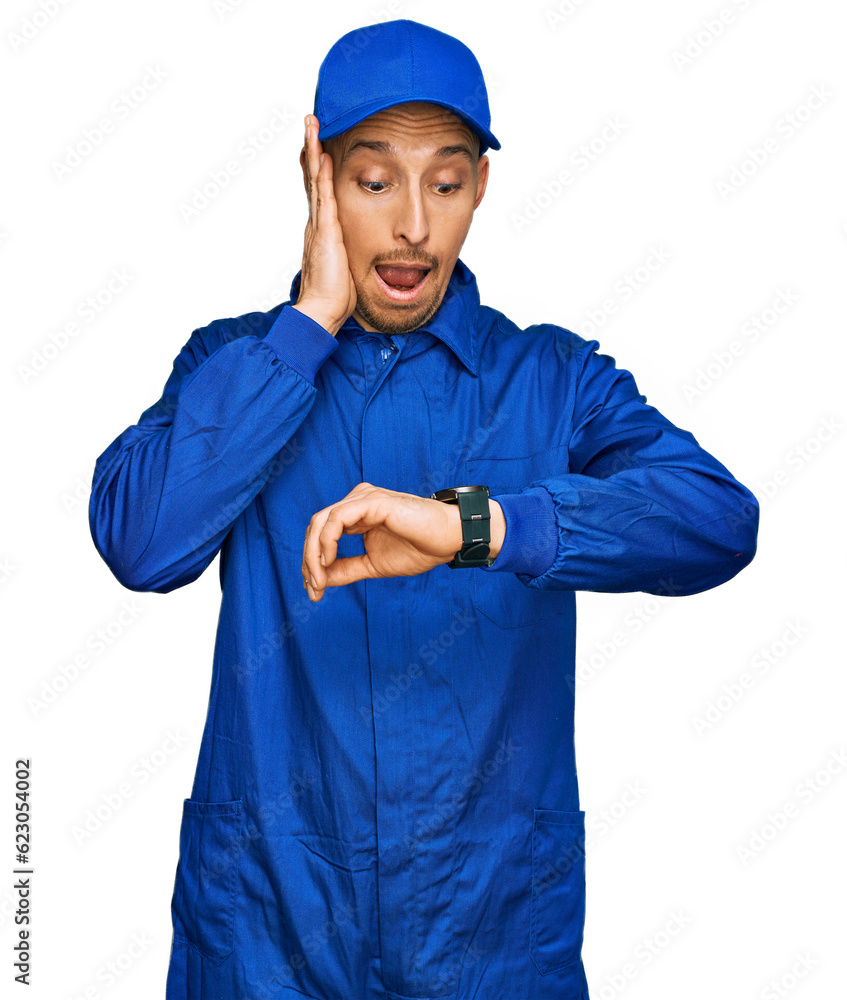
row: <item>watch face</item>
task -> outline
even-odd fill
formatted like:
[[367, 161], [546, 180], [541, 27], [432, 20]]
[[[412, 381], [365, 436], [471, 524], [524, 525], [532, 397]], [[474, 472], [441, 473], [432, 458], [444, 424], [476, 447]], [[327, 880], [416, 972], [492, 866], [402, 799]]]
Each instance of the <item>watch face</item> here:
[[435, 492], [429, 498], [447, 502], [457, 502], [457, 496], [461, 493], [466, 493], [483, 492], [490, 497], [490, 492], [487, 486], [477, 485], [457, 487], [446, 488]]
[[446, 497], [453, 494], [479, 492], [485, 491], [484, 492], [490, 495], [487, 487], [479, 485], [472, 485], [470, 486], [465, 486], [448, 488], [437, 492], [435, 495], [439, 499], [443, 493]]

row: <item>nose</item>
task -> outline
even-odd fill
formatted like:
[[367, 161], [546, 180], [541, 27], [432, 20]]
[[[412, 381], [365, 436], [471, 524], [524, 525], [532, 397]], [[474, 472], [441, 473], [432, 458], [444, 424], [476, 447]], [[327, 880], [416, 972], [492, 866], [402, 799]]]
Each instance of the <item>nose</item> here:
[[410, 245], [420, 245], [426, 240], [429, 234], [429, 222], [424, 197], [419, 184], [411, 183], [404, 188], [400, 198], [396, 199], [397, 211], [394, 228], [394, 235], [396, 239], [403, 239]]

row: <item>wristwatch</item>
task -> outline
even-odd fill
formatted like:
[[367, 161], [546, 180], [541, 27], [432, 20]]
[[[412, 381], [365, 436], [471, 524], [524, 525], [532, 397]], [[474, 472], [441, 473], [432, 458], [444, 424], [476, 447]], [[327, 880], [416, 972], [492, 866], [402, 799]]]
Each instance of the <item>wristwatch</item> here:
[[489, 558], [490, 546], [490, 519], [489, 488], [481, 484], [443, 489], [433, 493], [430, 498], [447, 503], [459, 504], [463, 535], [463, 544], [461, 549], [447, 565], [452, 569], [491, 566], [494, 560]]

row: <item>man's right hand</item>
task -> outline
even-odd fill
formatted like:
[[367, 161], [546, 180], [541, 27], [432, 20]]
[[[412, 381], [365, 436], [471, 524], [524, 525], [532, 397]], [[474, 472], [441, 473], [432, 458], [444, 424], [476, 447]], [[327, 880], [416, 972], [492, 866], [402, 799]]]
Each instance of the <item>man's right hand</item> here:
[[294, 307], [313, 319], [335, 336], [338, 330], [355, 309], [357, 301], [356, 287], [349, 265], [333, 189], [333, 165], [331, 157], [323, 151], [318, 137], [319, 121], [313, 114], [305, 117], [306, 128], [304, 148], [301, 152], [301, 162], [305, 168], [309, 205], [309, 217], [306, 225], [299, 297]]

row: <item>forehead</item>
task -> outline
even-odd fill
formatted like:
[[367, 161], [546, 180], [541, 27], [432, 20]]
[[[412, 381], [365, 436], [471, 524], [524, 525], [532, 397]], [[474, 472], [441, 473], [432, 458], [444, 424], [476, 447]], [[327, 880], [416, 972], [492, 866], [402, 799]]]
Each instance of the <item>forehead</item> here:
[[479, 142], [474, 132], [450, 110], [434, 104], [421, 102], [401, 104], [376, 113], [340, 135], [326, 142], [336, 146], [341, 155], [341, 164], [363, 150], [382, 156], [401, 156], [413, 151], [428, 152], [440, 158], [459, 154], [473, 165], [477, 165]]

